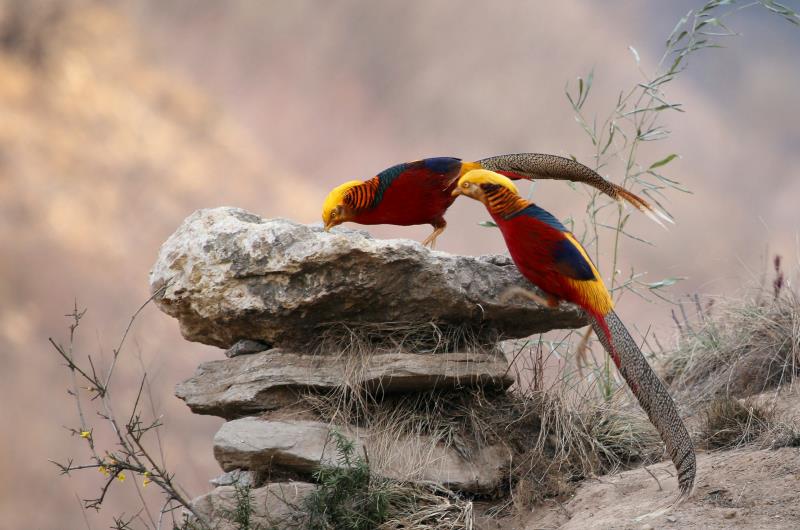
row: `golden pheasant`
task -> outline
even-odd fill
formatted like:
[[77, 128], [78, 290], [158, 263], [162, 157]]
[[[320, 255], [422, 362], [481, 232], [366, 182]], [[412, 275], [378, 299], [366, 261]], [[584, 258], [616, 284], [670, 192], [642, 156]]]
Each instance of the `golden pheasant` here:
[[395, 165], [366, 181], [352, 180], [334, 188], [324, 201], [322, 217], [326, 230], [347, 221], [368, 225], [379, 224], [410, 225], [431, 224], [435, 230], [422, 243], [433, 247], [437, 238], [447, 226], [443, 216], [454, 200], [452, 192], [459, 177], [471, 170], [478, 169], [493, 170], [512, 179], [543, 179], [566, 180], [585, 183], [620, 201], [625, 200], [660, 224], [659, 217], [671, 222], [667, 216], [636, 195], [606, 180], [589, 168], [570, 159], [546, 154], [523, 153], [497, 156], [483, 159], [476, 162], [464, 162], [458, 158], [444, 157], [431, 158]]
[[576, 304], [585, 311], [598, 337], [649, 418], [660, 434], [677, 469], [680, 492], [679, 502], [689, 496], [693, 488], [696, 471], [695, 454], [689, 434], [667, 389], [652, 369], [622, 322], [613, 310], [612, 299], [599, 274], [584, 248], [553, 215], [521, 197], [512, 181], [504, 176], [487, 170], [472, 170], [460, 177], [452, 194], [468, 196], [483, 203], [501, 231], [513, 261], [524, 276], [545, 293], [545, 299], [526, 291], [522, 293], [545, 305], [556, 306], [561, 300]]

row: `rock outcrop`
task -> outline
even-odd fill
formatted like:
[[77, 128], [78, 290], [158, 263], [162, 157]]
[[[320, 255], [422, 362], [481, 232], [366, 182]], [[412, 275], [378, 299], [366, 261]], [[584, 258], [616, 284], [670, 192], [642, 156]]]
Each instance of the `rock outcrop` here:
[[328, 234], [319, 227], [309, 226], [282, 219], [266, 220], [238, 208], [218, 208], [197, 211], [164, 243], [149, 279], [158, 307], [179, 320], [182, 333], [189, 340], [227, 348], [244, 339], [259, 340], [271, 346], [294, 348], [312, 343], [322, 330], [335, 324], [351, 325], [397, 323], [425, 325], [432, 323], [444, 330], [466, 330], [491, 339], [524, 337], [551, 329], [577, 327], [586, 323], [581, 313], [573, 308], [548, 309], [518, 298], [504, 303], [500, 296], [511, 286], [533, 287], [518, 272], [509, 258], [497, 256], [467, 257], [432, 251], [411, 240], [375, 240], [364, 232], [338, 228]]
[[508, 388], [514, 381], [504, 357], [491, 353], [447, 353], [437, 354], [377, 353], [356, 358], [288, 353], [277, 349], [259, 353], [203, 363], [191, 378], [177, 386], [176, 395], [185, 401], [193, 412], [231, 418], [287, 407], [297, 403], [305, 393], [332, 391], [346, 384], [352, 388], [359, 388], [372, 392], [391, 393], [412, 392], [473, 386], [497, 389]]
[[[315, 487], [312, 483], [291, 481], [271, 483], [249, 490], [251, 515], [250, 520], [250, 528], [301, 528], [297, 524], [301, 518], [298, 511], [306, 497], [312, 493]], [[201, 516], [212, 522], [214, 530], [240, 530], [241, 524], [233, 521], [231, 515], [236, 513], [238, 503], [236, 487], [232, 485], [218, 487], [194, 500], [193, 507]]]
[[[422, 436], [392, 436], [390, 452], [382, 432], [372, 432], [346, 427], [337, 429], [340, 435], [353, 442], [355, 455], [366, 455], [373, 471], [385, 477], [403, 480], [431, 481], [455, 490], [474, 494], [495, 491], [500, 485], [509, 452], [500, 445], [487, 446], [472, 452], [467, 460], [455, 448], [443, 446], [435, 438]], [[321, 422], [301, 420], [283, 421], [267, 421], [250, 417], [228, 422], [221, 427], [214, 439], [214, 455], [224, 470], [269, 468], [276, 472], [308, 474], [322, 465], [335, 465], [338, 457], [336, 445], [331, 441], [331, 426]]]
[[[227, 358], [205, 363], [175, 391], [195, 413], [217, 415], [227, 419], [214, 438], [214, 455], [225, 473], [212, 482], [217, 488], [194, 501], [195, 511], [220, 528], [234, 528], [229, 516], [242, 501], [241, 490], [249, 491], [254, 520], [269, 527], [281, 519], [293, 519], [314, 487], [315, 470], [367, 463], [370, 473], [397, 484], [424, 484], [472, 495], [502, 495], [508, 486], [511, 453], [501, 430], [480, 433], [470, 399], [480, 400], [482, 410], [492, 411], [514, 380], [499, 340], [585, 324], [584, 316], [573, 307], [545, 308], [520, 299], [505, 301], [502, 293], [515, 286], [533, 289], [507, 258], [498, 256], [466, 257], [431, 251], [410, 240], [374, 240], [363, 231], [338, 229], [331, 233], [285, 220], [266, 220], [237, 208], [220, 208], [193, 213], [163, 246], [149, 278], [156, 302], [163, 311], [177, 318], [186, 339], [227, 348]], [[350, 456], [343, 459], [345, 445], [352, 447]]]

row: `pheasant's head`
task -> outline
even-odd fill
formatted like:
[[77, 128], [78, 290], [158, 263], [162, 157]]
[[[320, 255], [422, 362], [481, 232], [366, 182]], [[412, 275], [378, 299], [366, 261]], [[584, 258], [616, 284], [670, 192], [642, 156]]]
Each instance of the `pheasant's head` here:
[[455, 189], [453, 190], [452, 195], [465, 195], [488, 205], [488, 200], [487, 195], [495, 191], [500, 187], [505, 188], [515, 195], [519, 195], [517, 188], [509, 178], [494, 172], [482, 169], [476, 169], [466, 173], [459, 179]]
[[348, 190], [363, 182], [355, 181], [349, 181], [333, 189], [328, 195], [323, 204], [322, 218], [325, 230], [327, 231], [343, 222], [350, 221], [354, 218], [355, 214], [354, 210], [345, 204], [345, 196]]

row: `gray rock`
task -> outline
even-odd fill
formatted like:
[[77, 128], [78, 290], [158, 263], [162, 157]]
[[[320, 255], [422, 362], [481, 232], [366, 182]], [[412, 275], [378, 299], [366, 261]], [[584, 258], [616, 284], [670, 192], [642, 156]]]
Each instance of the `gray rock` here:
[[249, 340], [245, 339], [237, 342], [227, 350], [225, 352], [226, 357], [230, 358], [242, 355], [246, 355], [265, 351], [269, 349], [270, 346], [260, 341]]
[[251, 471], [245, 471], [238, 469], [234, 469], [234, 470], [226, 472], [217, 477], [214, 478], [209, 481], [213, 486], [225, 486], [238, 485], [248, 487], [253, 487], [255, 484], [255, 473]]
[[193, 412], [232, 418], [285, 407], [296, 403], [304, 391], [323, 391], [345, 386], [389, 393], [451, 388], [462, 386], [480, 386], [501, 389], [506, 388], [515, 382], [505, 359], [500, 355], [477, 353], [411, 354], [403, 353], [383, 353], [357, 357], [296, 354], [275, 350], [233, 358], [202, 363], [192, 377], [177, 386], [176, 395], [185, 401]]
[[[302, 528], [303, 517], [300, 513], [304, 499], [314, 491], [315, 485], [303, 482], [269, 483], [263, 487], [250, 489], [250, 505], [252, 510], [250, 520], [251, 528]], [[208, 493], [197, 498], [192, 501], [193, 508], [212, 525], [215, 530], [238, 530], [242, 525], [235, 521], [233, 515], [236, 511], [237, 501], [235, 486], [220, 486]]]
[[[256, 470], [268, 468], [301, 473], [310, 473], [318, 467], [320, 463], [333, 464], [336, 460], [335, 445], [327, 443], [329, 439], [329, 427], [321, 422], [301, 420], [293, 421], [264, 421], [251, 417], [226, 422], [214, 436], [214, 455], [224, 471], [228, 471], [239, 468], [243, 469]], [[355, 435], [350, 432], [342, 432], [346, 436], [356, 439]], [[357, 441], [357, 454], [362, 454], [360, 446]]]
[[[354, 443], [354, 456], [366, 455], [372, 472], [385, 477], [406, 481], [431, 481], [452, 489], [470, 493], [488, 493], [496, 490], [503, 481], [509, 458], [509, 451], [501, 445], [488, 446], [472, 451], [469, 459], [463, 458], [455, 448], [446, 446], [427, 436], [399, 436], [390, 429], [372, 432], [350, 428], [337, 427], [337, 431]], [[214, 438], [214, 455], [225, 471], [237, 468], [309, 474], [321, 464], [336, 465], [339, 456], [334, 442], [330, 437], [330, 426], [321, 422], [309, 421], [265, 421], [250, 417], [225, 423]]]
[[556, 328], [572, 328], [586, 324], [582, 313], [573, 307], [550, 310], [518, 297], [505, 304], [498, 299], [509, 286], [533, 287], [518, 272], [508, 257], [495, 256], [464, 257], [429, 250], [417, 242], [408, 240], [374, 240], [363, 232], [338, 228], [328, 234], [317, 226], [308, 226], [282, 219], [266, 220], [240, 209], [225, 207], [198, 211], [187, 218], [175, 233], [164, 243], [150, 275], [150, 284], [159, 308], [178, 319], [185, 339], [228, 348], [241, 339], [258, 340], [274, 346], [291, 348], [311, 342], [332, 325], [380, 325], [387, 322], [425, 326], [432, 322], [445, 331], [467, 329], [489, 339], [522, 337]]

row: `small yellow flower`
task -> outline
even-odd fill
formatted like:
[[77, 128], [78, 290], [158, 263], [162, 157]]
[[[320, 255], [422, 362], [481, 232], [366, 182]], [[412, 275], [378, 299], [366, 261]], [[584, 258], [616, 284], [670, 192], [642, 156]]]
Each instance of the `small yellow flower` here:
[[98, 467], [98, 471], [102, 473], [103, 475], [107, 477], [110, 474], [106, 466], [102, 465]]
[[81, 431], [80, 433], [80, 437], [86, 439], [91, 439], [91, 431]]
[[144, 477], [143, 483], [143, 487], [145, 487], [153, 481], [148, 478], [152, 475], [151, 474], [149, 471], [145, 471], [143, 475]]
[[116, 477], [120, 482], [122, 482], [124, 481], [126, 477], [124, 473], [125, 472], [119, 472]]

